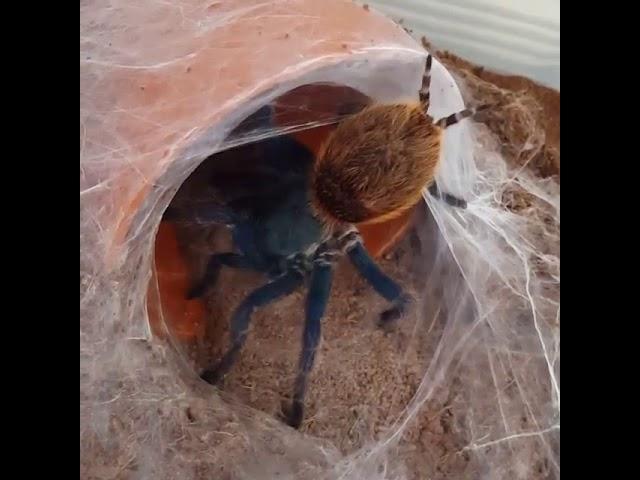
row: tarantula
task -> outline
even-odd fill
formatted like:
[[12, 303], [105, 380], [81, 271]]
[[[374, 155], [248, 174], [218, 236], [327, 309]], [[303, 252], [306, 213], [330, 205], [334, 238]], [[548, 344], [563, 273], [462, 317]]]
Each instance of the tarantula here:
[[230, 321], [231, 344], [219, 362], [201, 374], [203, 380], [217, 385], [233, 366], [246, 339], [251, 316], [254, 310], [293, 292], [309, 278], [302, 346], [292, 403], [285, 414], [287, 424], [295, 428], [300, 426], [304, 416], [304, 401], [308, 380], [321, 334], [321, 322], [331, 291], [333, 264], [345, 254], [364, 279], [392, 305], [380, 314], [380, 324], [385, 325], [400, 317], [411, 303], [411, 296], [381, 270], [367, 252], [355, 224], [381, 221], [398, 215], [415, 205], [419, 200], [425, 187], [451, 205], [466, 208], [466, 202], [451, 195], [439, 193], [434, 181], [444, 129], [474, 114], [476, 110], [467, 109], [436, 121], [427, 114], [432, 58], [428, 55], [418, 103], [368, 106], [343, 120], [328, 138], [316, 158], [304, 147], [286, 136], [273, 138], [260, 145], [263, 149], [258, 175], [244, 177], [231, 188], [230, 178], [215, 178], [225, 202], [212, 202], [179, 214], [168, 212], [169, 216], [194, 221], [226, 224], [232, 231], [235, 251], [212, 254], [203, 276], [188, 294], [189, 299], [199, 297], [215, 284], [222, 267], [253, 270], [266, 274], [270, 281], [249, 294], [235, 310]]

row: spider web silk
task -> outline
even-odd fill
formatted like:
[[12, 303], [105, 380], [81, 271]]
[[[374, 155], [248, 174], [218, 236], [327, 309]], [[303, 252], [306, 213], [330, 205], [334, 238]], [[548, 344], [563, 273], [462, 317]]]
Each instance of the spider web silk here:
[[[80, 395], [81, 479], [401, 479], [418, 478], [401, 452], [413, 429], [420, 429], [430, 405], [441, 401], [454, 420], [441, 435], [454, 435], [460, 447], [441, 456], [469, 458], [458, 478], [559, 478], [560, 345], [559, 336], [559, 184], [555, 178], [541, 179], [527, 166], [542, 150], [545, 134], [536, 119], [535, 108], [524, 96], [514, 96], [433, 62], [430, 115], [439, 118], [476, 102], [480, 91], [505, 100], [503, 108], [488, 115], [498, 118], [516, 118], [527, 135], [517, 135], [505, 127], [501, 137], [480, 122], [464, 122], [446, 131], [438, 183], [442, 189], [470, 200], [467, 211], [453, 209], [424, 193], [430, 221], [417, 226], [417, 237], [430, 248], [416, 261], [424, 266], [418, 294], [421, 314], [405, 319], [413, 350], [427, 351], [416, 390], [400, 412], [385, 419], [385, 428], [363, 437], [357, 448], [345, 450], [333, 440], [293, 431], [274, 418], [202, 383], [175, 339], [160, 340], [151, 335], [148, 321], [155, 238], [161, 216], [182, 184], [206, 157], [234, 146], [339, 121], [340, 115], [325, 115], [308, 122], [286, 122], [277, 129], [253, 129], [229, 136], [242, 119], [298, 86], [320, 83], [349, 86], [377, 102], [416, 100], [426, 53], [400, 28], [371, 10], [364, 21], [361, 6], [337, 0], [310, 2], [299, 0], [217, 2], [213, 1], [85, 0], [81, 1], [80, 218]], [[337, 20], [333, 31], [326, 17], [351, 19], [348, 29]], [[286, 33], [291, 43], [272, 51]], [[304, 114], [312, 104], [290, 105]], [[508, 159], [506, 152], [516, 152], [517, 164]]]

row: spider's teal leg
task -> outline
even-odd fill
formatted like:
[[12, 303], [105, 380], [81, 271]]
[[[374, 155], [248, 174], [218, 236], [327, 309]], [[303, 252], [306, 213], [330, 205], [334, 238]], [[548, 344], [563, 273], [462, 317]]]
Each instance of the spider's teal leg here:
[[332, 282], [332, 258], [337, 252], [327, 252], [317, 257], [314, 262], [309, 289], [306, 301], [305, 317], [305, 323], [303, 335], [303, 347], [300, 357], [297, 377], [295, 383], [292, 405], [286, 415], [287, 424], [294, 428], [298, 429], [304, 417], [304, 403], [308, 380], [308, 376], [314, 365], [316, 350], [320, 340], [321, 332], [321, 321], [330, 295]]
[[246, 339], [251, 316], [256, 309], [274, 301], [291, 293], [303, 283], [304, 276], [299, 270], [292, 270], [250, 293], [244, 301], [238, 306], [233, 315], [230, 326], [231, 334], [231, 345], [221, 360], [214, 368], [204, 371], [200, 377], [209, 383], [217, 384], [228, 372], [235, 362]]
[[367, 252], [357, 231], [351, 231], [340, 240], [343, 242], [345, 251], [353, 264], [360, 274], [374, 289], [379, 294], [387, 300], [392, 303], [392, 307], [385, 311], [380, 316], [380, 321], [383, 326], [397, 319], [405, 313], [412, 301], [411, 296], [403, 292], [402, 288], [392, 279], [382, 271], [371, 256]]

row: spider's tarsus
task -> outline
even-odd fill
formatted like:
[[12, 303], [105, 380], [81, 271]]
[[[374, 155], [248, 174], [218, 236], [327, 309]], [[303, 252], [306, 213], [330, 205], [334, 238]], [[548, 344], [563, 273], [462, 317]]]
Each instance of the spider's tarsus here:
[[206, 370], [200, 374], [200, 378], [212, 385], [217, 386], [222, 382], [223, 376], [218, 368], [212, 369]]
[[284, 414], [282, 416], [285, 423], [292, 428], [298, 430], [302, 424], [302, 420], [304, 416], [304, 409], [302, 403], [298, 401], [294, 401], [289, 405], [283, 405], [282, 409]]
[[394, 303], [392, 307], [384, 311], [380, 315], [378, 325], [383, 328], [388, 328], [393, 323], [405, 314], [414, 300], [409, 294], [402, 294]]
[[388, 325], [398, 319], [402, 314], [398, 306], [394, 306], [382, 312], [379, 317], [379, 326], [383, 327]]

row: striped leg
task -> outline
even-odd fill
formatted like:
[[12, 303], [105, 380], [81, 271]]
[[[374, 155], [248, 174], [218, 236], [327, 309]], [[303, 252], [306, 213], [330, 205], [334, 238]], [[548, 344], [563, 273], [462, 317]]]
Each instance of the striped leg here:
[[463, 120], [474, 116], [478, 113], [487, 109], [491, 107], [491, 105], [482, 105], [475, 108], [471, 108], [465, 109], [460, 111], [438, 120], [434, 124], [441, 128], [445, 129], [458, 123]]
[[426, 61], [425, 67], [425, 71], [423, 75], [422, 86], [419, 95], [420, 101], [423, 106], [425, 113], [428, 107], [430, 99], [430, 92], [432, 60], [433, 60], [431, 54], [428, 54]]

